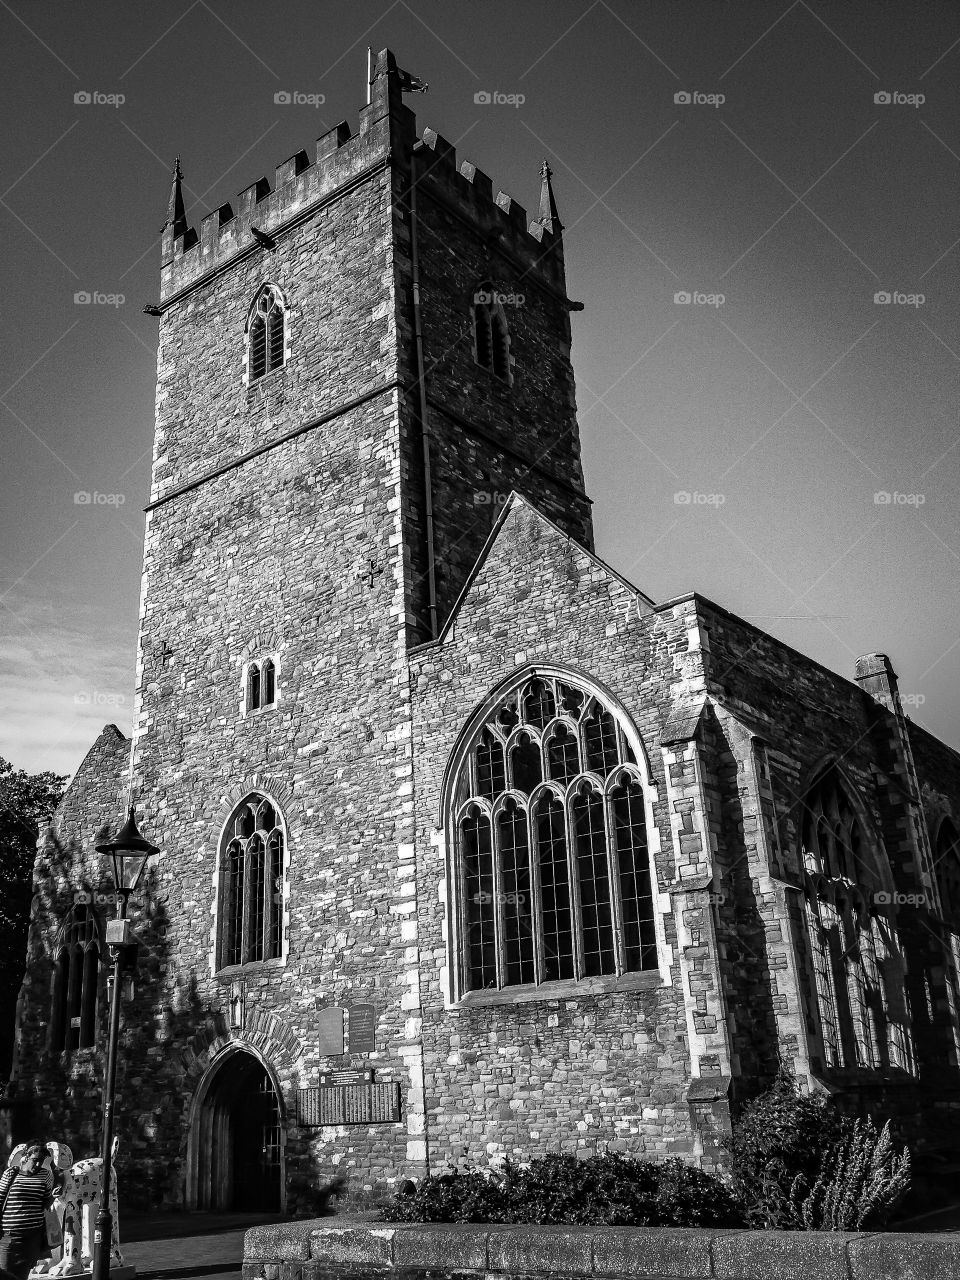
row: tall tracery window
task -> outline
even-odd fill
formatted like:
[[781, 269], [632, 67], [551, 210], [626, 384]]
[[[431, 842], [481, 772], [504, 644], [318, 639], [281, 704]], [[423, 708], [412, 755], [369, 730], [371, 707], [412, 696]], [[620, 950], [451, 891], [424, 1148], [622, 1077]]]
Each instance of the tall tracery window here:
[[282, 955], [284, 838], [280, 814], [267, 798], [255, 794], [248, 797], [237, 807], [227, 824], [221, 855], [221, 902], [220, 967], [239, 965], [277, 958]]
[[57, 945], [50, 1031], [50, 1048], [53, 1053], [91, 1047], [96, 1043], [100, 958], [100, 940], [99, 927], [92, 906], [76, 905], [64, 923]]
[[478, 289], [474, 295], [473, 318], [476, 361], [483, 367], [489, 370], [505, 381], [510, 381], [510, 337], [505, 312], [492, 285], [488, 281]]
[[250, 384], [284, 364], [285, 342], [285, 311], [279, 290], [271, 286], [264, 286], [255, 301], [249, 322], [248, 343], [248, 375]]
[[946, 817], [940, 824], [935, 844], [935, 866], [940, 894], [946, 958], [946, 987], [951, 1016], [954, 1043], [955, 1065], [960, 1066], [960, 834], [952, 821]]
[[806, 796], [802, 806], [801, 832], [805, 880], [805, 911], [826, 1067], [882, 1069], [892, 1065], [911, 1070], [912, 1055], [903, 992], [903, 971], [892, 916], [876, 856], [836, 769], [825, 770]]
[[461, 987], [463, 991], [535, 986], [545, 982], [609, 976], [658, 967], [644, 794], [636, 758], [616, 718], [599, 697], [554, 676], [533, 677], [492, 711], [464, 760], [454, 786], [453, 821], [457, 853]]

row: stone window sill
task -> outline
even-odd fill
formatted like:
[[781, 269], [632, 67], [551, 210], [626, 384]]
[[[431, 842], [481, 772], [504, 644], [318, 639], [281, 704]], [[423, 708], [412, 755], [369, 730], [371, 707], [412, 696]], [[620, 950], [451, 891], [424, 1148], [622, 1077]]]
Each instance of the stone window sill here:
[[229, 980], [241, 977], [254, 977], [263, 972], [285, 967], [287, 960], [283, 957], [276, 957], [266, 960], [252, 961], [241, 964], [224, 966], [217, 970], [216, 977], [223, 980]]
[[651, 969], [620, 975], [548, 982], [536, 986], [528, 985], [509, 987], [498, 990], [477, 990], [464, 993], [451, 1007], [463, 1009], [479, 1006], [504, 1005], [580, 998], [603, 994], [656, 989], [666, 985], [659, 969]]

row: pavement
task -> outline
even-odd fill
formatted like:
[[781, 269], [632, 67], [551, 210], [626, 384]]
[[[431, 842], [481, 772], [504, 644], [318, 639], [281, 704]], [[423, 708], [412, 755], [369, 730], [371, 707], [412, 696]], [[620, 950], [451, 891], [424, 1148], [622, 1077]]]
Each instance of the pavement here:
[[249, 1214], [164, 1213], [149, 1215], [126, 1215], [121, 1220], [121, 1250], [125, 1261], [136, 1267], [138, 1280], [235, 1280], [242, 1266], [244, 1232], [252, 1226], [287, 1220], [279, 1215]]

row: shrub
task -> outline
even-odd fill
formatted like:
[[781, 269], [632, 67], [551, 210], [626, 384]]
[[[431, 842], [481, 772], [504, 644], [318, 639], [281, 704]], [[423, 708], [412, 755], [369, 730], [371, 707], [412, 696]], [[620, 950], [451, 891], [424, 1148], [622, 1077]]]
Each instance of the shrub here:
[[897, 1155], [891, 1139], [889, 1120], [879, 1134], [871, 1119], [857, 1120], [850, 1136], [825, 1156], [817, 1179], [811, 1188], [802, 1174], [796, 1180], [790, 1196], [797, 1223], [808, 1230], [854, 1231], [883, 1225], [908, 1192], [910, 1185], [910, 1156], [906, 1147]]
[[859, 1229], [849, 1224], [882, 1221], [902, 1199], [909, 1186], [909, 1157], [905, 1150], [898, 1156], [894, 1153], [888, 1124], [879, 1135], [871, 1120], [852, 1120], [827, 1097], [801, 1094], [793, 1078], [782, 1072], [770, 1089], [748, 1104], [724, 1145], [731, 1152], [733, 1191], [740, 1201], [747, 1225], [757, 1228], [825, 1230]]
[[658, 1164], [611, 1154], [580, 1160], [571, 1155], [554, 1154], [532, 1161], [527, 1169], [508, 1163], [500, 1176], [488, 1177], [475, 1173], [451, 1173], [424, 1179], [412, 1196], [397, 1197], [384, 1214], [389, 1221], [514, 1223], [655, 1226], [737, 1226], [743, 1222], [736, 1202], [722, 1180], [675, 1159]]
[[733, 1191], [742, 1204], [745, 1220], [750, 1227], [789, 1229], [795, 1224], [795, 1213], [790, 1201], [791, 1190], [797, 1177], [802, 1175], [811, 1186], [819, 1175], [823, 1159], [848, 1133], [851, 1122], [826, 1097], [801, 1094], [793, 1078], [783, 1071], [767, 1091], [748, 1104], [734, 1126], [732, 1138], [723, 1139], [723, 1145], [731, 1152]]

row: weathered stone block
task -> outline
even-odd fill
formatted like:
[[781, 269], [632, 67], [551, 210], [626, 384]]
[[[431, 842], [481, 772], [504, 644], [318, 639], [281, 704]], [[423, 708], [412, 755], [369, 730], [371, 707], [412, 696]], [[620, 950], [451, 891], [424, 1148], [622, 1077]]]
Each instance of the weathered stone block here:
[[960, 1274], [960, 1236], [953, 1233], [880, 1233], [851, 1240], [849, 1247], [850, 1280], [955, 1280]]
[[589, 1275], [592, 1271], [592, 1232], [586, 1228], [570, 1228], [559, 1226], [492, 1227], [488, 1239], [488, 1265], [490, 1270], [514, 1273], [548, 1273], [568, 1275]]
[[848, 1280], [847, 1243], [858, 1236], [849, 1233], [765, 1231], [717, 1233], [710, 1244], [714, 1280]]
[[631, 1228], [611, 1227], [596, 1232], [593, 1238], [593, 1268], [595, 1276], [642, 1277], [661, 1276], [668, 1277], [706, 1277], [711, 1275], [710, 1232], [701, 1230], [677, 1228]]

